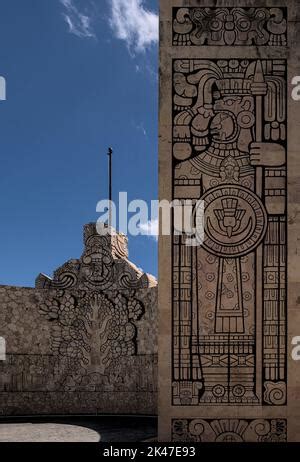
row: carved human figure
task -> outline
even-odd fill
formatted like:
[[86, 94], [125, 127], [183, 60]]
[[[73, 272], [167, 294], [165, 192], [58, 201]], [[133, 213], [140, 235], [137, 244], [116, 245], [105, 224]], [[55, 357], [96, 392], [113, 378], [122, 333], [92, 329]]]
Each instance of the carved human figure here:
[[[255, 334], [255, 310], [260, 285], [256, 281], [257, 264], [263, 265], [258, 249], [268, 229], [268, 217], [278, 213], [278, 205], [274, 207], [274, 201], [264, 200], [262, 168], [279, 170], [285, 163], [285, 149], [282, 143], [263, 140], [262, 100], [268, 92], [261, 63], [233, 60], [217, 64], [204, 62], [198, 71], [184, 76], [189, 91], [186, 100], [173, 99], [177, 112], [174, 125], [174, 154], [180, 162], [176, 162], [174, 172], [175, 199], [203, 199], [205, 207], [205, 236], [203, 244], [197, 248], [186, 248], [184, 236], [174, 240], [175, 262], [181, 261], [174, 270], [175, 285], [178, 289], [175, 307], [178, 337], [175, 343], [175, 403], [194, 404], [199, 402], [242, 403], [254, 404], [259, 401], [255, 388], [254, 352]], [[182, 87], [183, 79], [174, 79], [175, 96], [180, 81], [180, 94], [185, 96]], [[188, 108], [188, 103], [197, 87], [197, 100]], [[183, 309], [185, 304], [192, 306], [192, 313]], [[189, 286], [191, 297], [183, 292]], [[186, 61], [181, 67], [186, 73]], [[176, 70], [180, 70], [180, 64], [175, 64]]]

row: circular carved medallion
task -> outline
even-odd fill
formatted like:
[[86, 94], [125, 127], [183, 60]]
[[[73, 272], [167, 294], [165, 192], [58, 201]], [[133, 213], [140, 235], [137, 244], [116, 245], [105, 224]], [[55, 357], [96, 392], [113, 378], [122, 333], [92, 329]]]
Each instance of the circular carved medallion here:
[[208, 252], [221, 257], [239, 257], [251, 252], [259, 245], [265, 234], [267, 223], [267, 214], [264, 206], [256, 194], [250, 190], [241, 186], [233, 185], [222, 185], [211, 189], [204, 194], [201, 199], [204, 201], [204, 240], [202, 245]]

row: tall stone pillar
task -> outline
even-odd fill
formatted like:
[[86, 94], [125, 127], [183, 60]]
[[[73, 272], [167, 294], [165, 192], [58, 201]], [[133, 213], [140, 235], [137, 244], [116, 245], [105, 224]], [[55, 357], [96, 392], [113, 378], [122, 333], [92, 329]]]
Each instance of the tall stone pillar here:
[[204, 204], [204, 239], [196, 245], [190, 245], [192, 235], [183, 234], [160, 237], [159, 311], [160, 315], [159, 368], [159, 389], [160, 439], [165, 441], [242, 442], [281, 441], [299, 441], [300, 434], [300, 364], [292, 358], [292, 339], [300, 334], [299, 290], [300, 286], [300, 264], [297, 256], [300, 225], [300, 193], [297, 185], [300, 172], [298, 148], [300, 144], [300, 103], [292, 98], [292, 78], [300, 73], [299, 2], [291, 0], [246, 1], [247, 7], [237, 1], [161, 0], [160, 9], [160, 199], [191, 201], [196, 212], [198, 204]]

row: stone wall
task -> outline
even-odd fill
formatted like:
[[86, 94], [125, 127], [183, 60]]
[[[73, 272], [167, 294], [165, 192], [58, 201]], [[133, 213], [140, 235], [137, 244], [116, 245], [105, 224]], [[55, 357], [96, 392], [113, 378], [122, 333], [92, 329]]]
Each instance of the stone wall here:
[[6, 340], [6, 361], [0, 361], [0, 411], [1, 415], [108, 413], [124, 413], [157, 414], [157, 337], [156, 313], [157, 309], [157, 291], [155, 279], [139, 270], [128, 259], [126, 236], [118, 234], [99, 235], [94, 224], [88, 224], [84, 230], [84, 251], [81, 259], [71, 260], [55, 271], [53, 279], [41, 274], [36, 281], [36, 288], [24, 288], [0, 286], [0, 336]]

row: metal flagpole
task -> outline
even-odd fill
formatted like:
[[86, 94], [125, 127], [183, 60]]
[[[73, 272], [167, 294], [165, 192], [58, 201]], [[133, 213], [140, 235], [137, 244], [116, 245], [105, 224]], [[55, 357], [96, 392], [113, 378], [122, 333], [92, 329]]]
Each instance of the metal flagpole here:
[[108, 226], [111, 227], [112, 225], [112, 209], [111, 205], [112, 201], [112, 156], [113, 152], [112, 148], [108, 148], [108, 152], [107, 154], [109, 158], [108, 169], [108, 183], [109, 203], [109, 211]]

